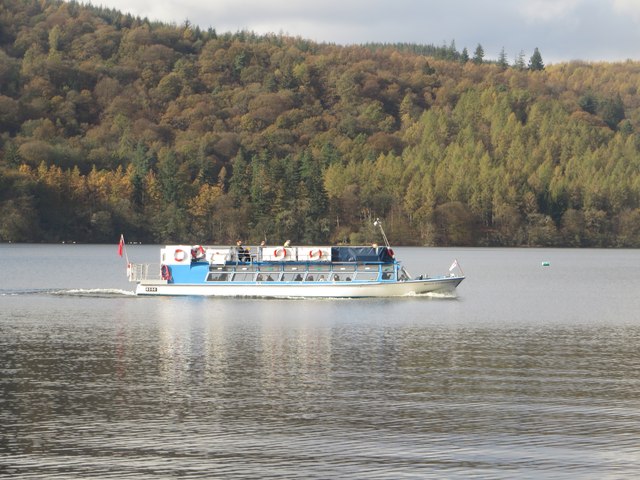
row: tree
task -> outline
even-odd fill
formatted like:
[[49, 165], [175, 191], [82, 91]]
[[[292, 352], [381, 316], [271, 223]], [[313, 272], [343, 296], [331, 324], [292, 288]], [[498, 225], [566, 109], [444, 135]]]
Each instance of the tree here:
[[147, 152], [146, 146], [139, 142], [133, 154], [131, 164], [133, 168], [131, 170], [130, 181], [133, 191], [133, 201], [136, 206], [142, 206], [145, 202], [145, 179], [151, 167], [151, 159]]
[[469, 50], [465, 47], [464, 47], [461, 54], [460, 58], [460, 62], [464, 64], [466, 64], [470, 59], [468, 51]]
[[477, 220], [465, 204], [458, 202], [447, 202], [437, 207], [434, 212], [435, 222], [439, 237], [438, 239], [441, 244], [459, 246], [469, 246], [475, 244], [477, 225]]
[[183, 184], [179, 175], [179, 165], [174, 151], [169, 150], [167, 151], [163, 151], [158, 165], [158, 177], [160, 184], [163, 198], [166, 203], [176, 205], [181, 202], [182, 198], [181, 191]]
[[504, 70], [508, 69], [509, 64], [508, 66], [507, 56], [504, 47], [502, 47], [498, 59], [498, 65]]
[[533, 71], [540, 71], [544, 70], [545, 67], [542, 58], [538, 48], [536, 47], [533, 54], [530, 59], [529, 64], [529, 69]]
[[523, 70], [526, 68], [525, 59], [524, 61], [525, 55], [524, 51], [521, 50], [514, 60], [514, 68], [518, 70]]
[[604, 121], [612, 130], [616, 130], [619, 124], [625, 117], [624, 105], [619, 94], [615, 97], [605, 99], [599, 102], [598, 109], [599, 114]]
[[640, 104], [635, 97], [640, 75], [637, 64], [571, 62], [546, 70], [538, 48], [528, 64], [523, 51], [515, 59], [514, 68], [508, 68], [503, 47], [495, 63], [484, 59], [484, 49], [456, 51], [455, 42], [438, 46], [405, 44], [350, 46], [319, 44], [283, 35], [201, 32], [188, 23], [176, 27], [71, 2], [7, 0], [0, 8], [0, 211], [5, 213], [0, 235], [6, 239], [40, 241], [75, 238], [84, 241], [103, 240], [124, 227], [143, 241], [207, 239], [223, 241], [289, 237], [299, 241], [368, 241], [367, 218], [387, 217], [389, 234], [406, 244], [567, 245], [637, 246], [640, 242], [634, 223], [640, 214]]
[[578, 99], [578, 104], [582, 110], [591, 114], [595, 114], [598, 107], [598, 102], [597, 98], [593, 92], [590, 90], [583, 95]]
[[483, 63], [484, 55], [485, 55], [483, 47], [479, 44], [478, 44], [475, 50], [472, 62], [476, 64], [481, 64]]
[[191, 230], [197, 237], [207, 241], [213, 240], [216, 233], [214, 216], [216, 207], [216, 202], [222, 195], [222, 191], [219, 186], [214, 186], [203, 183], [197, 195], [193, 198], [189, 204], [189, 214], [192, 220]]

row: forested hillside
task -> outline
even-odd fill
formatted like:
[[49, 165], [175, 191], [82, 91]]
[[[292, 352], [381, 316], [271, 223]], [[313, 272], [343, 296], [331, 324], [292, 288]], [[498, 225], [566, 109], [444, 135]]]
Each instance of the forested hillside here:
[[2, 0], [0, 14], [0, 241], [58, 241], [113, 242], [123, 231], [128, 240], [150, 242], [224, 243], [236, 240], [280, 242], [288, 238], [297, 243], [377, 241], [371, 221], [380, 216], [394, 245], [493, 245], [640, 246], [640, 63], [574, 63], [529, 68], [523, 63], [488, 62], [456, 51], [398, 45], [337, 46], [278, 35], [224, 34], [191, 26], [154, 23], [115, 11], [50, 0]]

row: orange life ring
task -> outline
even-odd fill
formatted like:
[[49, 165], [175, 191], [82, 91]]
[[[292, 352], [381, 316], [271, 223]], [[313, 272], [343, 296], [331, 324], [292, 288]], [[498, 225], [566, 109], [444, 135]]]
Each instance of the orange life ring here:
[[197, 260], [205, 257], [205, 251], [202, 245], [197, 245], [193, 247], [192, 246], [191, 253], [192, 259]]
[[186, 258], [186, 254], [184, 250], [180, 249], [176, 249], [174, 254], [174, 258], [176, 262], [181, 262], [185, 260]]
[[163, 280], [171, 280], [171, 275], [170, 268], [166, 265], [161, 265], [161, 276]]
[[284, 248], [276, 248], [274, 251], [274, 257], [278, 259], [281, 258], [285, 259], [288, 255], [288, 252], [286, 248], [282, 247]]
[[[322, 258], [323, 253], [321, 249], [318, 249], [317, 252], [317, 258], [320, 259]], [[313, 249], [309, 251], [309, 258], [313, 259], [316, 255], [314, 255], [314, 251]]]

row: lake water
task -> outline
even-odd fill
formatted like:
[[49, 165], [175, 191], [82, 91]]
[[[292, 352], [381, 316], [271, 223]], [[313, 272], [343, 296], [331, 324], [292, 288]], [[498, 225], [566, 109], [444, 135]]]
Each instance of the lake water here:
[[[640, 470], [640, 250], [456, 249], [395, 248], [411, 274], [444, 273], [456, 257], [467, 276], [454, 297], [340, 300], [276, 300], [192, 298], [139, 298], [132, 295], [116, 245], [0, 245], [0, 473], [16, 478], [358, 478], [568, 478], [634, 478]], [[158, 247], [128, 246], [129, 257], [136, 262], [158, 262]]]

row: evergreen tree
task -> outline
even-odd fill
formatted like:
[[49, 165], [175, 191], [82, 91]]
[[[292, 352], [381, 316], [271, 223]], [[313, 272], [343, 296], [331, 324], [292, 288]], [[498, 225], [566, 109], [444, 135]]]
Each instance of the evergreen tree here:
[[179, 167], [176, 155], [173, 150], [163, 151], [158, 166], [158, 179], [161, 187], [162, 197], [167, 204], [171, 204], [178, 205], [182, 199], [181, 189], [184, 184], [179, 175]]
[[544, 70], [545, 67], [542, 58], [538, 48], [536, 47], [533, 54], [530, 59], [529, 64], [529, 69], [533, 71], [540, 71]]
[[484, 55], [485, 55], [483, 47], [479, 44], [478, 44], [475, 50], [473, 58], [473, 62], [476, 64], [481, 64], [483, 63]]
[[498, 64], [504, 71], [509, 67], [506, 54], [504, 47], [502, 47], [501, 51], [498, 58]]
[[614, 98], [610, 98], [599, 102], [598, 108], [598, 112], [601, 117], [612, 130], [616, 130], [619, 124], [625, 117], [624, 105], [619, 94]]
[[146, 191], [145, 179], [151, 168], [151, 164], [152, 160], [146, 148], [142, 142], [139, 142], [133, 154], [131, 162], [133, 167], [131, 172], [130, 181], [132, 188], [132, 197], [133, 203], [137, 206], [142, 206], [145, 202], [145, 189]]
[[464, 64], [466, 64], [470, 59], [468, 52], [468, 48], [464, 47], [461, 54], [460, 58], [460, 62]]
[[232, 162], [232, 175], [229, 184], [229, 195], [233, 198], [235, 206], [239, 206], [249, 196], [250, 192], [249, 185], [250, 187], [252, 181], [251, 170], [249, 166], [249, 162], [245, 150], [241, 148]]
[[525, 55], [524, 51], [521, 50], [519, 54], [515, 57], [514, 64], [514, 68], [518, 70], [523, 70], [526, 68], [525, 59], [524, 61]]
[[456, 40], [452, 40], [449, 46], [446, 50], [447, 52], [445, 57], [449, 60], [456, 60], [459, 56], [459, 54], [456, 48], [455, 41]]
[[591, 114], [595, 114], [598, 107], [598, 103], [597, 98], [593, 92], [589, 90], [583, 95], [578, 99], [578, 104], [582, 110], [586, 112]]

